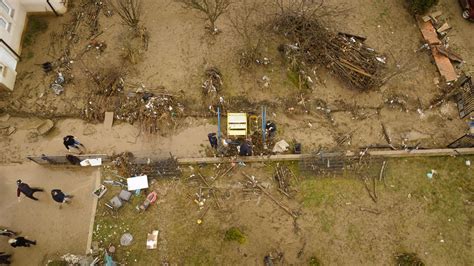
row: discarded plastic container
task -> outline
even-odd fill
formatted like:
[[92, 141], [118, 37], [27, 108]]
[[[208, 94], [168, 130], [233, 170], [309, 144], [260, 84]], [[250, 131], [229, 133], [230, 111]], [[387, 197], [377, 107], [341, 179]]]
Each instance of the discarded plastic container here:
[[123, 234], [120, 240], [121, 245], [124, 246], [128, 246], [132, 243], [133, 237], [130, 233], [126, 233], [124, 234]]

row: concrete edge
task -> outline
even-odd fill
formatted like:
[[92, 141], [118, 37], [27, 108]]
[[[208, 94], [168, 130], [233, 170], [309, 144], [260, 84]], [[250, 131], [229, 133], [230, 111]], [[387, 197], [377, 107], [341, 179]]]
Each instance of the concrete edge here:
[[[97, 197], [93, 197], [93, 201], [91, 214], [91, 218], [90, 222], [89, 229], [87, 244], [85, 252], [85, 254], [88, 254], [91, 248], [93, 235], [94, 226], [95, 220], [95, 216], [97, 211], [98, 199]], [[101, 183], [101, 173], [100, 169], [101, 168], [97, 169], [96, 180], [95, 185], [94, 183], [94, 188], [97, 188]], [[91, 192], [91, 197], [92, 195], [92, 190]]]

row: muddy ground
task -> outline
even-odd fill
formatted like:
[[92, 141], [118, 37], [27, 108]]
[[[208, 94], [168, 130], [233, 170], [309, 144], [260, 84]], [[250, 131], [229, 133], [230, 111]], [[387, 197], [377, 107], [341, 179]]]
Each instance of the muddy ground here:
[[[13, 254], [12, 260], [14, 265], [45, 265], [48, 259], [55, 258], [68, 253], [79, 254], [84, 254], [87, 250], [89, 230], [93, 213], [93, 199], [90, 193], [94, 189], [99, 173], [96, 169], [59, 168], [39, 166], [33, 163], [0, 165], [0, 225], [19, 232], [28, 238], [37, 241], [37, 245], [29, 248], [12, 248], [7, 244], [8, 237], [1, 236], [0, 249], [1, 251]], [[34, 194], [40, 201], [34, 201], [22, 195], [19, 202], [16, 196], [16, 179], [21, 179], [30, 186], [43, 188], [45, 192], [38, 192]], [[60, 209], [58, 204], [52, 200], [50, 192], [53, 189], [60, 189], [69, 194], [74, 196], [72, 203]]]
[[[75, 21], [74, 16], [83, 4], [75, 1], [69, 13], [60, 18], [48, 17], [41, 18], [49, 24], [47, 30], [35, 34], [34, 42], [23, 47], [23, 58], [18, 67], [18, 78], [15, 90], [12, 94], [2, 94], [0, 108], [14, 116], [52, 118], [60, 125], [66, 123], [65, 118], [85, 118], [84, 111], [87, 102], [92, 101], [97, 108], [114, 111], [117, 103], [110, 105], [95, 101], [93, 76], [113, 70], [120, 71], [124, 80], [124, 89], [127, 93], [142, 90], [158, 93], [165, 91], [176, 98], [184, 107], [183, 112], [160, 125], [159, 134], [175, 135], [189, 125], [183, 118], [193, 116], [199, 119], [217, 116], [208, 109], [209, 99], [203, 95], [201, 86], [205, 69], [214, 65], [221, 70], [224, 83], [221, 94], [230, 111], [250, 111], [259, 114], [261, 105], [268, 105], [268, 119], [276, 121], [279, 126], [279, 138], [301, 141], [305, 150], [310, 151], [320, 146], [328, 148], [355, 148], [372, 144], [386, 144], [380, 123], [384, 124], [394, 145], [406, 144], [427, 147], [444, 147], [467, 131], [466, 121], [459, 120], [455, 103], [449, 102], [433, 109], [429, 108], [431, 100], [440, 93], [439, 76], [428, 51], [415, 52], [422, 44], [422, 38], [413, 18], [399, 2], [372, 0], [330, 2], [330, 4], [348, 9], [331, 18], [330, 26], [337, 30], [368, 36], [366, 43], [388, 58], [386, 75], [402, 70], [380, 88], [365, 92], [352, 89], [321, 67], [315, 67], [311, 89], [302, 91], [292, 80], [292, 73], [277, 50], [278, 45], [289, 43], [264, 27], [257, 36], [262, 36], [262, 56], [270, 59], [271, 64], [254, 66], [249, 70], [241, 70], [238, 62], [243, 40], [232, 25], [231, 19], [239, 14], [241, 6], [236, 4], [218, 20], [217, 25], [222, 32], [214, 37], [204, 30], [206, 24], [196, 11], [185, 9], [174, 1], [144, 1], [143, 24], [149, 30], [150, 38], [146, 51], [126, 26], [121, 23], [117, 15], [106, 16], [110, 8], [103, 6], [98, 15], [98, 27], [89, 22], [93, 19], [81, 19], [72, 41], [67, 41], [72, 32], [63, 29]], [[468, 34], [473, 26], [459, 16], [460, 8], [455, 4], [442, 1], [434, 10], [444, 11], [440, 19], [448, 21], [453, 28], [448, 33], [450, 47], [464, 58], [465, 62], [460, 68], [468, 74], [473, 72], [473, 34]], [[55, 78], [54, 74], [44, 74], [38, 64], [46, 61], [67, 63], [65, 92], [59, 97], [48, 87]], [[269, 0], [256, 7], [254, 23], [260, 25], [275, 12]], [[14, 135], [4, 138], [1, 146], [10, 147], [14, 157], [19, 150], [14, 147], [23, 137]], [[133, 64], [124, 57], [130, 46], [137, 52], [137, 63]], [[101, 52], [93, 47], [86, 49], [93, 41], [106, 43], [107, 47]], [[85, 119], [92, 122], [102, 122], [103, 112], [95, 119]], [[403, 105], [387, 104], [391, 99], [399, 99]], [[271, 80], [267, 88], [261, 80], [265, 75]], [[81, 134], [71, 128], [68, 133]], [[65, 48], [71, 52], [65, 57]], [[38, 141], [47, 141], [48, 135]]]
[[[117, 247], [115, 258], [118, 263], [137, 265], [154, 265], [167, 262], [171, 265], [263, 265], [264, 256], [271, 254], [275, 258], [274, 265], [308, 265], [315, 258], [323, 265], [395, 265], [394, 255], [404, 252], [414, 252], [428, 265], [472, 265], [471, 245], [472, 232], [472, 209], [469, 205], [472, 200], [472, 168], [465, 166], [465, 158], [433, 158], [429, 159], [397, 159], [388, 161], [384, 179], [378, 180], [381, 161], [374, 162], [367, 174], [375, 175], [377, 202], [371, 200], [358, 174], [350, 170], [341, 175], [321, 176], [300, 173], [298, 165], [289, 165], [298, 178], [291, 181], [292, 188], [297, 190], [290, 199], [277, 191], [275, 182], [272, 178], [275, 164], [238, 166], [230, 174], [213, 181], [217, 174], [217, 166], [185, 168], [180, 180], [160, 180], [153, 183], [147, 193], [154, 189], [158, 194], [158, 201], [144, 213], [138, 213], [134, 207], [143, 201], [145, 193], [134, 197], [112, 217], [104, 205], [115, 193], [106, 194], [99, 202], [93, 237], [100, 247], [106, 247], [111, 243]], [[255, 176], [275, 199], [299, 215], [296, 220], [263, 194], [242, 192], [246, 180], [243, 173]], [[145, 250], [146, 234], [154, 230], [160, 230], [157, 250]], [[245, 235], [243, 243], [225, 240], [226, 231], [233, 227], [237, 228]], [[102, 172], [103, 179], [117, 179], [117, 171], [112, 167], [105, 167]], [[126, 231], [134, 236], [131, 246], [120, 246], [119, 239]], [[205, 185], [198, 176], [198, 170], [215, 189], [216, 197], [209, 196]], [[207, 199], [201, 208], [194, 201], [201, 190]], [[432, 179], [427, 178], [426, 174], [432, 167], [439, 174]], [[228, 165], [221, 164], [220, 168], [227, 169]], [[198, 218], [202, 220], [202, 224], [197, 223]]]
[[[167, 156], [170, 152], [181, 157], [202, 157], [207, 145], [206, 134], [216, 129], [215, 113], [208, 111], [209, 99], [202, 95], [203, 72], [213, 65], [221, 70], [224, 82], [221, 95], [232, 111], [252, 111], [258, 114], [262, 105], [268, 106], [269, 117], [280, 125], [277, 138], [302, 142], [304, 153], [321, 147], [328, 149], [353, 149], [376, 143], [386, 144], [381, 128], [382, 121], [394, 143], [419, 144], [424, 147], [444, 147], [467, 131], [466, 122], [458, 118], [456, 104], [449, 102], [429, 110], [430, 101], [440, 92], [439, 75], [428, 51], [415, 52], [422, 44], [422, 38], [414, 20], [399, 1], [378, 0], [330, 1], [334, 5], [348, 8], [346, 13], [332, 18], [331, 26], [339, 30], [367, 36], [367, 44], [388, 58], [386, 75], [398, 70], [398, 64], [403, 71], [381, 87], [367, 92], [360, 92], [350, 88], [322, 67], [314, 68], [314, 84], [310, 90], [301, 91], [277, 50], [278, 45], [289, 42], [267, 31], [263, 35], [262, 57], [270, 58], [270, 65], [253, 66], [249, 72], [241, 70], [238, 62], [242, 39], [231, 26], [230, 18], [238, 13], [239, 5], [234, 6], [216, 22], [221, 34], [210, 36], [205, 29], [205, 23], [196, 11], [184, 9], [173, 0], [146, 1], [142, 20], [151, 35], [146, 52], [115, 14], [108, 18], [108, 7], [99, 12], [98, 27], [90, 23], [96, 20], [82, 17], [75, 36], [63, 30], [74, 21], [73, 17], [81, 6], [81, 1], [72, 1], [70, 12], [61, 18], [41, 17], [49, 25], [45, 31], [36, 33], [33, 42], [23, 46], [22, 59], [17, 68], [18, 78], [14, 92], [0, 94], [0, 111], [12, 115], [9, 119], [1, 122], [0, 163], [24, 162], [27, 155], [63, 154], [62, 137], [68, 134], [76, 135], [88, 148], [88, 152], [109, 154], [131, 151], [138, 156]], [[303, 213], [298, 222], [300, 232], [295, 233], [293, 219], [264, 197], [242, 197], [240, 184], [244, 178], [238, 172], [217, 184], [230, 194], [221, 211], [210, 209], [200, 227], [195, 223], [201, 212], [184, 192], [195, 193], [198, 186], [197, 180], [161, 181], [154, 185], [160, 196], [157, 204], [137, 222], [134, 207], [143, 198], [137, 198], [122, 210], [123, 218], [98, 217], [99, 223], [120, 226], [120, 222], [132, 229], [136, 240], [129, 249], [118, 248], [117, 257], [118, 262], [146, 265], [157, 262], [189, 264], [261, 264], [265, 254], [283, 252], [282, 264], [303, 264], [314, 256], [325, 264], [390, 264], [396, 252], [415, 252], [429, 265], [471, 265], [472, 219], [472, 198], [465, 198], [464, 188], [471, 186], [472, 171], [467, 171], [463, 161], [451, 158], [438, 160], [390, 161], [386, 185], [378, 184], [380, 200], [376, 205], [370, 200], [360, 180], [352, 178], [304, 179], [296, 186], [299, 192], [294, 200], [279, 199]], [[122, 72], [125, 93], [145, 90], [173, 95], [185, 108], [177, 117], [168, 116], [157, 134], [145, 134], [137, 121], [133, 126], [117, 120], [111, 129], [105, 128], [101, 117], [85, 119], [84, 110], [89, 100], [104, 110], [114, 111], [117, 106], [95, 102], [97, 86], [91, 77], [112, 70]], [[20, 230], [42, 242], [49, 241], [54, 252], [82, 252], [87, 230], [83, 225], [89, 222], [88, 212], [82, 204], [91, 199], [85, 191], [79, 207], [71, 204], [71, 209], [87, 218], [64, 222], [81, 226], [80, 232], [59, 226], [58, 234], [48, 234], [47, 227], [59, 214], [52, 204], [36, 206], [44, 221], [33, 226], [29, 211], [0, 218], [19, 219]], [[462, 20], [457, 1], [441, 0], [437, 8], [453, 28], [448, 33], [450, 47], [465, 59], [460, 69], [472, 75], [474, 70], [474, 35], [470, 34], [474, 25]], [[47, 61], [66, 64], [69, 68], [63, 94], [56, 96], [49, 87], [56, 75], [43, 73], [39, 65]], [[25, 164], [13, 167], [2, 165], [0, 169], [10, 184], [1, 187], [10, 191], [16, 173], [23, 171], [43, 180], [43, 173]], [[233, 226], [239, 227], [247, 237], [245, 245], [223, 241], [223, 233]], [[143, 250], [145, 234], [153, 229], [160, 229], [159, 252]], [[29, 250], [16, 250], [15, 260], [22, 262], [24, 253], [40, 262], [49, 251], [39, 245]], [[249, 166], [242, 170], [254, 174], [267, 184], [272, 184], [268, 166]], [[35, 128], [47, 118], [53, 119], [55, 127], [49, 134], [38, 136]], [[270, 6], [264, 5], [258, 8], [256, 23], [273, 12]], [[77, 175], [65, 172], [73, 178], [54, 181], [66, 189], [84, 181], [70, 182]], [[103, 52], [87, 48], [93, 39], [108, 45]], [[3, 192], [2, 207], [11, 210], [13, 196]], [[133, 64], [124, 56], [131, 46], [137, 54], [137, 63]], [[428, 181], [425, 173], [434, 168], [440, 172], [439, 179]], [[380, 215], [360, 211], [360, 207], [381, 210]], [[77, 243], [65, 240], [57, 241], [60, 235], [72, 235]], [[401, 106], [385, 103], [395, 97], [405, 103]], [[96, 239], [113, 233], [106, 231], [96, 233]], [[261, 80], [265, 75], [271, 80], [267, 88]], [[0, 220], [4, 226], [13, 226], [11, 220]], [[339, 144], [340, 136], [350, 136]], [[116, 234], [106, 240], [116, 242]], [[64, 58], [66, 46], [71, 53]], [[36, 203], [23, 200], [20, 205]], [[329, 115], [321, 107], [332, 110]], [[46, 188], [50, 179], [42, 181]], [[104, 210], [100, 203], [98, 215]], [[70, 36], [76, 41], [67, 43]], [[279, 195], [272, 185], [272, 193]], [[90, 191], [85, 182], [83, 189]]]

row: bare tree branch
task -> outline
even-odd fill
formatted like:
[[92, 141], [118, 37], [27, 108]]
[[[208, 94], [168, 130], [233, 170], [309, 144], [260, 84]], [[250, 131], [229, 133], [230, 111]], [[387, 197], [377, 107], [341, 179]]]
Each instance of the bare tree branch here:
[[185, 7], [197, 10], [205, 14], [206, 18], [210, 22], [209, 28], [211, 32], [216, 33], [218, 32], [217, 27], [216, 29], [215, 23], [220, 16], [225, 13], [227, 9], [231, 3], [231, 0], [175, 0], [178, 2], [182, 3]]
[[137, 28], [139, 24], [142, 8], [142, 4], [141, 0], [108, 0], [108, 3], [112, 8], [122, 19], [123, 23], [133, 28]]

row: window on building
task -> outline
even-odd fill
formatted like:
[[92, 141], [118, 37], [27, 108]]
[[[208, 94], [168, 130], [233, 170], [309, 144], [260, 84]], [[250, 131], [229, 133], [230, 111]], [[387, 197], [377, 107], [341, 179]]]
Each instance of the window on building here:
[[0, 0], [0, 8], [4, 10], [5, 13], [12, 17], [13, 17], [14, 11], [7, 2], [6, 0]]
[[5, 18], [1, 16], [0, 17], [0, 28], [2, 28], [6, 30], [8, 30], [9, 26], [9, 24]]

